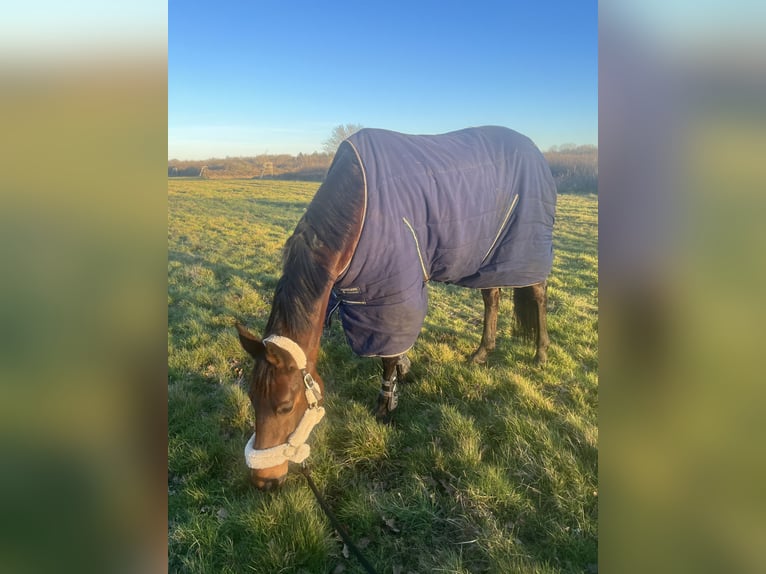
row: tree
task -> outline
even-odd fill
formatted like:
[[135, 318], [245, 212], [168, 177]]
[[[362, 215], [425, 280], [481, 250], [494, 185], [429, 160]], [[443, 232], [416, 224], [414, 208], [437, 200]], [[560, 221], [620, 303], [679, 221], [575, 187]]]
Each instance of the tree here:
[[324, 141], [322, 145], [325, 152], [332, 154], [334, 154], [341, 142], [354, 133], [363, 128], [363, 126], [358, 124], [348, 124], [342, 125], [342, 124], [333, 128], [331, 135], [328, 139]]

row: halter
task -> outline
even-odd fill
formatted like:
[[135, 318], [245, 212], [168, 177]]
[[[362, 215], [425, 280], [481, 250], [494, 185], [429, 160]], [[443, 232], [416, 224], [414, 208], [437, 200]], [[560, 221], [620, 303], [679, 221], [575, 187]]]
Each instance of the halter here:
[[287, 442], [268, 449], [254, 450], [255, 432], [246, 444], [244, 453], [247, 466], [252, 469], [263, 469], [277, 466], [287, 461], [300, 463], [307, 459], [310, 453], [310, 446], [305, 443], [312, 430], [321, 420], [325, 413], [324, 407], [319, 406], [322, 396], [319, 386], [307, 370], [305, 353], [297, 344], [289, 338], [277, 335], [272, 335], [263, 340], [264, 343], [269, 342], [285, 350], [292, 356], [302, 373], [308, 407], [293, 433], [288, 437]]

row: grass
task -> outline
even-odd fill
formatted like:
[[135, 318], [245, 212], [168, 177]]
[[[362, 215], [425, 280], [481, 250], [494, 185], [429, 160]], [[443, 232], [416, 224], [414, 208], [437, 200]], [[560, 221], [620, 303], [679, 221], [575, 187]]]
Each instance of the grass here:
[[[558, 202], [554, 268], [549, 281], [549, 365], [543, 370], [533, 367], [533, 346], [511, 336], [511, 297], [502, 298], [498, 345], [483, 367], [464, 362], [480, 341], [482, 306], [480, 293], [452, 286], [430, 285], [430, 313], [411, 355], [413, 366], [392, 426], [377, 425], [372, 412], [380, 377], [380, 361], [358, 358], [349, 350], [337, 320], [324, 338], [319, 367], [327, 385], [327, 417], [311, 436], [313, 476], [342, 522], [379, 572], [532, 573], [595, 571], [597, 559], [597, 423], [598, 385], [597, 196], [561, 195]], [[262, 493], [250, 488], [242, 451], [252, 429], [253, 416], [242, 378], [250, 369], [232, 326], [237, 318], [259, 333], [265, 325], [279, 272], [280, 250], [317, 188], [316, 182], [169, 180], [168, 341], [169, 475], [169, 567], [171, 572], [362, 572], [354, 558], [344, 558], [343, 546], [299, 474], [291, 474], [279, 494]]]

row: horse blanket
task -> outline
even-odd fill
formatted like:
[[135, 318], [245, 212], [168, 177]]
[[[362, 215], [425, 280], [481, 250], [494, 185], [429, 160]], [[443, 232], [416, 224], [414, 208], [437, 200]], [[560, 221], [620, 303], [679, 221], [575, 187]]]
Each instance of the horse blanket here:
[[552, 266], [552, 231], [555, 217], [556, 187], [545, 159], [529, 138], [507, 128], [489, 126], [436, 135], [408, 135], [380, 129], [362, 129], [341, 143], [352, 147], [361, 165], [364, 179], [365, 209], [361, 236], [351, 261], [334, 286], [328, 307], [328, 319], [337, 308], [352, 351], [361, 356], [396, 356], [409, 350], [419, 335], [427, 310], [427, 281], [435, 281], [475, 288], [530, 286], [547, 278]]

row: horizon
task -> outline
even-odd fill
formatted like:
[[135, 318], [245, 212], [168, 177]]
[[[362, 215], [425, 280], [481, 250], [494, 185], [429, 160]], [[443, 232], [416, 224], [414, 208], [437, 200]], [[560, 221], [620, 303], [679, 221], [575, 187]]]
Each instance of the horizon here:
[[[296, 157], [301, 154], [305, 155], [320, 154], [326, 154], [333, 155], [334, 152], [326, 152], [319, 150], [315, 150], [311, 152], [300, 152], [296, 153], [280, 152], [270, 152], [251, 155], [236, 155], [214, 156], [195, 158], [190, 158], [168, 157], [168, 162], [176, 161], [181, 162], [216, 161], [222, 161], [238, 159], [251, 159], [263, 156], [272, 156], [287, 155], [292, 157]], [[571, 148], [573, 149], [590, 146], [598, 150], [598, 144], [583, 144], [571, 142], [566, 142], [559, 144], [554, 144], [545, 148], [538, 146], [542, 153], [550, 153], [564, 151]], [[554, 150], [551, 148], [567, 146], [565, 150]]]
[[388, 3], [385, 8], [339, 0], [330, 10], [309, 3], [288, 8], [268, 1], [257, 5], [229, 2], [212, 11], [194, 0], [183, 4], [168, 4], [168, 160], [193, 161], [219, 158], [323, 152], [322, 144], [338, 124], [356, 124], [418, 134], [444, 133], [471, 126], [498, 124], [528, 135], [542, 151], [562, 144], [598, 145], [597, 3], [574, 4], [560, 1], [540, 7], [493, 2], [468, 9], [461, 5], [441, 2]]

